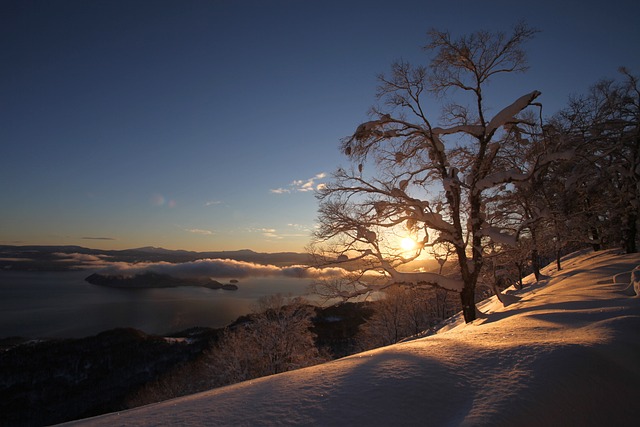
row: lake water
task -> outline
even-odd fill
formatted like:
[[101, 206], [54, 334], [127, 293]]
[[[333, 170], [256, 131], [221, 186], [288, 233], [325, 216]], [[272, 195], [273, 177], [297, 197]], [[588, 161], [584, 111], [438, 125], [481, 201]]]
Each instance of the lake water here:
[[258, 298], [276, 293], [296, 295], [306, 295], [310, 280], [283, 278], [247, 278], [239, 282], [237, 291], [213, 290], [201, 287], [190, 287], [135, 289], [123, 289], [104, 287], [90, 284], [83, 280], [93, 271], [51, 272], [24, 272], [0, 271], [0, 338], [12, 336], [34, 337], [84, 337], [117, 327], [132, 327], [150, 334], [162, 334], [179, 331], [195, 326], [212, 327], [224, 327], [239, 317], [252, 311]]

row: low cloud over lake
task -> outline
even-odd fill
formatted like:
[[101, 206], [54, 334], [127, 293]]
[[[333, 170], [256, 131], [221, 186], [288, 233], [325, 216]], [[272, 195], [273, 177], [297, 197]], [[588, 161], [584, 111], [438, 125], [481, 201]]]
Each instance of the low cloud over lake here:
[[114, 263], [99, 272], [103, 274], [131, 276], [147, 272], [152, 272], [179, 277], [243, 278], [248, 277], [278, 277], [314, 279], [340, 277], [348, 273], [345, 269], [333, 267], [322, 269], [300, 265], [281, 267], [273, 265], [266, 265], [228, 259], [202, 259], [190, 262], [180, 263], [159, 262], [155, 263]]

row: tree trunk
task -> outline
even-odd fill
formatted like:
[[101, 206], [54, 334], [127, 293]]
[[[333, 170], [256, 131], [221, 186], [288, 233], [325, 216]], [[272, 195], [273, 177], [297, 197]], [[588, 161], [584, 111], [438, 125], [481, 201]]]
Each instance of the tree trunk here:
[[462, 310], [465, 323], [471, 322], [476, 319], [475, 293], [475, 287], [466, 283], [460, 295], [461, 299]]
[[518, 272], [517, 289], [521, 289], [524, 287], [523, 282], [523, 273], [524, 267], [522, 263], [518, 262], [515, 262]]
[[637, 224], [638, 216], [637, 212], [629, 212], [627, 215], [627, 226], [623, 236], [624, 244], [626, 253], [628, 254], [637, 252], [636, 240], [637, 232]]
[[537, 282], [538, 281], [539, 281], [541, 277], [539, 261], [538, 250], [534, 248], [531, 252], [531, 259], [533, 272]]
[[560, 271], [562, 270], [561, 262], [562, 244], [561, 245], [562, 240], [560, 230], [559, 222], [556, 215], [554, 216], [553, 225], [554, 223], [555, 237], [555, 244], [556, 260], [557, 270]]
[[537, 241], [537, 233], [536, 229], [532, 227], [530, 229], [532, 240], [531, 261], [532, 269], [537, 283], [541, 278], [540, 270]]
[[442, 314], [442, 320], [446, 320], [447, 316], [447, 302], [448, 294], [445, 293], [444, 298], [443, 296]]
[[594, 252], [600, 251], [601, 249], [600, 238], [598, 230], [595, 226], [591, 226], [590, 229], [593, 242], [592, 245]]

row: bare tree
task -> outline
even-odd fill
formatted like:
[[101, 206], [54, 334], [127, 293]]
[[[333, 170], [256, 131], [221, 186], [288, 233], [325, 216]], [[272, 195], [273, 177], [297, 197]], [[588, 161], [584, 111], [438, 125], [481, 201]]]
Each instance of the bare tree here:
[[248, 321], [226, 331], [217, 348], [210, 352], [210, 363], [216, 366], [214, 370], [220, 376], [219, 383], [228, 384], [263, 376], [275, 374], [319, 363], [324, 361], [314, 343], [314, 335], [310, 330], [315, 310], [299, 298], [288, 299], [279, 294], [261, 298], [256, 311]]
[[385, 290], [385, 297], [372, 303], [373, 315], [361, 326], [358, 341], [363, 350], [389, 345], [397, 342], [405, 338], [422, 332], [432, 326], [438, 318], [436, 303], [437, 302], [429, 290], [414, 287], [392, 286]]
[[[429, 67], [413, 66], [405, 62], [394, 63], [390, 74], [379, 76], [378, 98], [382, 104], [372, 109], [373, 120], [360, 124], [353, 135], [342, 142], [342, 149], [352, 163], [349, 169], [338, 169], [332, 182], [317, 194], [321, 202], [315, 246], [320, 247], [325, 259], [358, 261], [362, 272], [377, 271], [380, 275], [378, 282], [372, 281], [372, 275], [361, 274], [347, 296], [355, 296], [396, 283], [435, 286], [459, 293], [465, 322], [476, 319], [475, 289], [483, 263], [483, 245], [490, 240], [502, 245], [515, 242], [515, 236], [486, 222], [486, 194], [493, 188], [515, 181], [528, 179], [530, 174], [509, 167], [496, 161], [510, 128], [520, 123], [519, 114], [534, 103], [540, 92], [532, 91], [520, 97], [490, 118], [485, 103], [485, 89], [489, 81], [500, 75], [525, 71], [527, 67], [523, 45], [537, 32], [522, 23], [515, 26], [511, 34], [481, 31], [455, 39], [446, 31], [429, 31], [429, 42], [425, 49], [433, 54]], [[442, 243], [452, 245], [457, 262], [456, 277], [446, 277], [438, 273], [402, 271], [402, 266], [418, 258], [425, 248]], [[398, 247], [398, 235], [409, 234], [416, 242], [416, 248], [410, 251]], [[437, 126], [434, 110], [439, 100], [445, 101], [440, 109], [440, 121]], [[432, 104], [426, 104], [427, 95], [432, 95]]]

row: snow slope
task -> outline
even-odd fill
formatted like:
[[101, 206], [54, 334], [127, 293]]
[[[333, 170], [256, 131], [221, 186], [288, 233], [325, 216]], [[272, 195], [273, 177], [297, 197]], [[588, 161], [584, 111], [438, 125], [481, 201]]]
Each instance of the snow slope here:
[[363, 353], [314, 367], [263, 378], [127, 411], [74, 422], [69, 425], [107, 426], [178, 425], [411, 425], [456, 426], [460, 425], [523, 426], [606, 426], [640, 425], [640, 299], [625, 294], [628, 283], [614, 283], [613, 275], [633, 270], [640, 262], [640, 255], [619, 255], [609, 252], [580, 254], [566, 260], [562, 271], [558, 272], [549, 267], [542, 271], [549, 277], [544, 283], [536, 284], [514, 293], [521, 298], [504, 309], [492, 299], [484, 304], [485, 317], [467, 326], [457, 319], [435, 335]]

